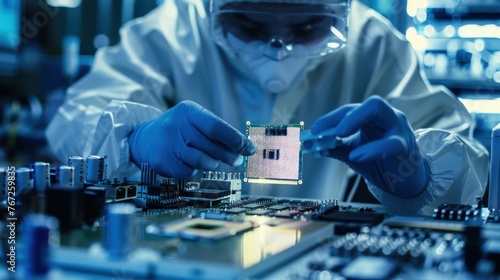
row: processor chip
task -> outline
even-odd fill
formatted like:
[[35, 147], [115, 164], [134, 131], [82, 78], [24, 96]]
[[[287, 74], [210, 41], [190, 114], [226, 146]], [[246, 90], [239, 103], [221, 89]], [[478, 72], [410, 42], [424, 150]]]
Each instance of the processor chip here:
[[247, 122], [246, 134], [253, 143], [256, 149], [256, 153], [252, 156], [246, 157], [245, 162], [245, 166], [244, 181], [251, 183], [274, 184], [288, 184], [293, 185], [302, 184], [302, 158], [300, 136], [304, 128], [303, 121], [299, 124], [275, 124], [253, 125]]

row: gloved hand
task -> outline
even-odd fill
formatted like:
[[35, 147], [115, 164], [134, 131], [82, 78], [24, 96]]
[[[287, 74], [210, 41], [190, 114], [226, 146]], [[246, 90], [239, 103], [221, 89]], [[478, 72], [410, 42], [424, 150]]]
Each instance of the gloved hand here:
[[332, 149], [322, 151], [321, 155], [335, 158], [345, 163], [374, 185], [398, 197], [405, 198], [415, 197], [425, 189], [429, 180], [429, 169], [427, 164], [421, 156], [411, 127], [403, 113], [395, 109], [380, 97], [374, 95], [361, 104], [351, 104], [343, 106], [318, 119], [310, 128], [311, 134], [318, 135], [329, 132], [341, 138], [343, 143]]
[[202, 106], [191, 101], [183, 101], [167, 111], [157, 119], [139, 125], [129, 136], [131, 158], [139, 167], [141, 163], [149, 163], [153, 170], [162, 176], [176, 178], [185, 178], [193, 176], [198, 169], [205, 170], [214, 170], [222, 162], [232, 166], [240, 165], [243, 161], [243, 156], [255, 154], [255, 148], [249, 139], [227, 123]]

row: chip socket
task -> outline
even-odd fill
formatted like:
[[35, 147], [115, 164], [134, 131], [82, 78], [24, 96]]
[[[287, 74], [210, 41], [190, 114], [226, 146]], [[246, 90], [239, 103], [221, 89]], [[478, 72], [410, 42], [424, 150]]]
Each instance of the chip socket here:
[[293, 185], [302, 184], [302, 159], [300, 135], [304, 128], [304, 123], [296, 124], [270, 124], [252, 125], [248, 121], [246, 132], [247, 136], [253, 143], [256, 149], [256, 154], [245, 158], [245, 164], [244, 181], [249, 183], [272, 184], [288, 184]]

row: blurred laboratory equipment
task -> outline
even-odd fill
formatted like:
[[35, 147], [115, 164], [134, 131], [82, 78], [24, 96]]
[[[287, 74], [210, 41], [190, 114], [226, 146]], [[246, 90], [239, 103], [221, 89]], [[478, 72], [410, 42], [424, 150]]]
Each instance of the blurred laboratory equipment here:
[[119, 29], [122, 24], [134, 18], [144, 15], [163, 2], [163, 0], [122, 0], [110, 1], [88, 0], [0, 0], [0, 16], [2, 23], [0, 27], [0, 166], [6, 166], [10, 164], [22, 165], [35, 161], [52, 161], [51, 153], [46, 144], [44, 133], [45, 128], [65, 98], [67, 88], [90, 71], [95, 53], [100, 48], [116, 44], [119, 40]]
[[486, 148], [490, 149], [491, 130], [500, 120], [500, 56], [500, 0], [442, 0], [430, 1], [408, 0], [407, 11], [409, 22], [406, 32], [406, 37], [412, 44], [421, 57], [424, 70], [432, 84], [443, 85], [447, 87], [460, 98], [467, 109], [476, 120], [474, 135]]
[[421, 56], [425, 71], [431, 82], [447, 86], [456, 93], [473, 92], [479, 95], [489, 94], [494, 95], [500, 90], [500, 19], [500, 0], [442, 0], [430, 1], [408, 0], [407, 12], [411, 23], [406, 31], [406, 36]]

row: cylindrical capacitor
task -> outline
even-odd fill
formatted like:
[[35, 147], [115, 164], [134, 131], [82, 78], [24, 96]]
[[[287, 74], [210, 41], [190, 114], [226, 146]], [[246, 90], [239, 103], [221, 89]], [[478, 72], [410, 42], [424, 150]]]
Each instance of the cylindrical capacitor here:
[[105, 222], [104, 245], [108, 252], [108, 256], [112, 259], [120, 259], [125, 257], [131, 251], [132, 243], [132, 219], [135, 207], [130, 204], [112, 204], [106, 209]]
[[86, 170], [86, 164], [85, 159], [84, 157], [76, 156], [69, 156], [68, 159], [68, 166], [72, 166], [74, 169], [74, 186], [77, 188], [83, 188], [85, 182]]
[[5, 168], [0, 168], [0, 201], [7, 199], [7, 192], [8, 188], [7, 177], [7, 169]]
[[65, 187], [70, 187], [70, 188], [74, 187], [74, 167], [70, 166], [58, 166], [56, 169], [56, 182], [58, 186]]
[[86, 182], [96, 184], [104, 180], [104, 158], [99, 156], [93, 155], [89, 155], [86, 159]]
[[46, 275], [49, 269], [50, 249], [51, 246], [58, 246], [59, 239], [58, 222], [54, 217], [38, 214], [33, 214], [28, 216], [23, 220], [22, 227], [22, 235], [25, 253], [23, 266], [25, 267], [26, 276], [32, 277]]
[[46, 189], [50, 187], [50, 165], [49, 163], [41, 162], [35, 162], [32, 167], [34, 175], [34, 188], [36, 192], [41, 193], [45, 192]]
[[16, 196], [18, 196], [25, 192], [29, 192], [32, 188], [31, 176], [31, 172], [30, 168], [24, 167], [19, 167], [21, 168], [16, 168], [15, 172], [16, 174], [15, 173]]

